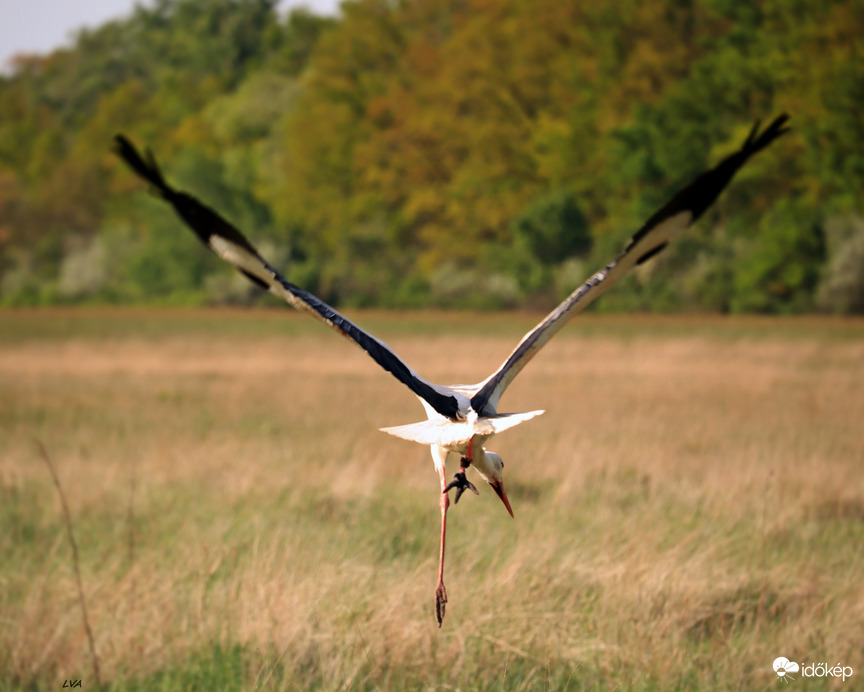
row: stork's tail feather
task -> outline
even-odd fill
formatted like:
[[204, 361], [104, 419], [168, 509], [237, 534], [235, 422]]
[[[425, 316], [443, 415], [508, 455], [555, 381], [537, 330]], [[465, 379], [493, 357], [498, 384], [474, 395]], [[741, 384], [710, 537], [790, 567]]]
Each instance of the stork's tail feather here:
[[502, 432], [519, 424], [544, 413], [543, 409], [525, 413], [503, 414], [493, 417], [478, 418], [473, 424], [468, 422], [456, 422], [434, 419], [411, 424], [382, 428], [380, 430], [396, 437], [426, 445], [437, 445], [443, 447], [457, 446], [466, 443], [476, 435], [489, 436]]
[[449, 424], [445, 421], [428, 420], [404, 425], [380, 428], [382, 432], [410, 441], [416, 442], [420, 444], [446, 446], [466, 442], [471, 436], [470, 428], [467, 423]]

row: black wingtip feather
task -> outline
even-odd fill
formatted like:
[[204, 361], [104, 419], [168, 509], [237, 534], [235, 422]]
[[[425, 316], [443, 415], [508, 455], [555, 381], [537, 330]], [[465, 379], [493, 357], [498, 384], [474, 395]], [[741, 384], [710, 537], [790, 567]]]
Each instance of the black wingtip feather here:
[[651, 249], [644, 254], [636, 260], [636, 265], [640, 265], [661, 252], [667, 247], [669, 243], [667, 241]]
[[[257, 251], [248, 241], [241, 232], [217, 213], [187, 193], [179, 192], [167, 184], [151, 150], [145, 150], [145, 156], [141, 155], [132, 143], [121, 133], [114, 137], [113, 151], [138, 175], [145, 180], [165, 199], [170, 203], [178, 214], [203, 243], [212, 249], [211, 239], [214, 235], [223, 238], [239, 246], [263, 262]], [[257, 285], [267, 288], [267, 285], [251, 275], [246, 275]]]
[[790, 130], [787, 124], [790, 117], [788, 114], [784, 113], [774, 119], [760, 134], [758, 133], [760, 122], [756, 122], [750, 134], [741, 149], [742, 153], [746, 154], [748, 157], [765, 148], [778, 138]]
[[[636, 245], [642, 238], [663, 221], [683, 211], [690, 211], [692, 215], [691, 223], [695, 222], [710, 207], [738, 170], [754, 155], [769, 145], [788, 130], [789, 115], [784, 113], [773, 120], [763, 132], [759, 133], [760, 121], [755, 123], [739, 150], [728, 156], [713, 168], [700, 175], [676, 195], [647, 221], [633, 236], [625, 249], [625, 253]], [[664, 245], [658, 249], [647, 253], [638, 259], [637, 264], [641, 264], [662, 250]]]
[[113, 150], [135, 173], [148, 182], [164, 196], [170, 195], [173, 191], [165, 181], [155, 159], [150, 151], [146, 150], [146, 160], [140, 154], [128, 138], [121, 134], [117, 134], [114, 138], [114, 145]]
[[[722, 161], [713, 169], [700, 176], [675, 199], [683, 201], [690, 197], [689, 207], [693, 214], [694, 223], [715, 200], [741, 167], [753, 156], [764, 149], [789, 130], [786, 125], [790, 116], [785, 113], [776, 118], [760, 133], [760, 120], [756, 122], [739, 150]], [[687, 204], [678, 202], [682, 208], [687, 208]]]
[[242, 269], [237, 270], [242, 274], [254, 284], [258, 287], [264, 290], [269, 290], [269, 285], [254, 275]]

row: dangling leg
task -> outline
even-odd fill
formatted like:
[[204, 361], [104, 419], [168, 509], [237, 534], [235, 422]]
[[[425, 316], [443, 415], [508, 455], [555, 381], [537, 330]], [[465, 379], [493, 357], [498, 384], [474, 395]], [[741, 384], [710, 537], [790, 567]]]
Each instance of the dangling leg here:
[[441, 524], [440, 545], [438, 578], [435, 595], [436, 599], [436, 617], [439, 628], [442, 626], [447, 600], [446, 590], [443, 580], [446, 532], [446, 517], [449, 506], [449, 498], [446, 487], [446, 460], [449, 453], [444, 449], [433, 445], [432, 453], [436, 468], [439, 473], [442, 491], [439, 500], [441, 511]]
[[441, 517], [441, 525], [440, 546], [438, 579], [436, 589], [436, 616], [439, 628], [442, 627], [446, 604], [448, 600], [446, 590], [443, 579], [446, 533], [446, 516], [449, 505], [449, 495], [444, 490], [446, 479], [442, 472], [441, 476], [442, 492], [440, 497]]
[[447, 591], [444, 587], [444, 545], [447, 534], [447, 509], [450, 505], [450, 497], [447, 493], [447, 450], [433, 445], [432, 450], [432, 459], [435, 463], [435, 467], [441, 480], [441, 494], [439, 501], [441, 508], [441, 551], [438, 558], [438, 583], [435, 589], [435, 617], [438, 621], [438, 628], [444, 623], [444, 610], [447, 604]]
[[446, 461], [448, 454], [447, 450], [434, 445], [431, 448], [433, 460], [439, 473], [442, 491], [439, 501], [441, 510], [441, 529], [438, 579], [436, 589], [436, 617], [440, 629], [442, 625], [448, 600], [443, 579], [446, 536], [446, 516], [450, 504], [448, 492], [451, 488], [458, 487], [456, 503], [461, 496], [465, 489], [471, 489], [475, 494], [479, 494], [476, 488], [466, 479], [465, 472], [472, 460], [474, 440], [473, 436], [468, 445], [466, 456], [461, 458], [460, 472], [454, 475], [455, 480], [448, 485], [446, 481]]

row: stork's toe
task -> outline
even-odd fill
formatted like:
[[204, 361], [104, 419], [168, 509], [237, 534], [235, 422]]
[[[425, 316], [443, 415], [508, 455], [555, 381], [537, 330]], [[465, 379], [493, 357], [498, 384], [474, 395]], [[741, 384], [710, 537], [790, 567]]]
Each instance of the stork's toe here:
[[436, 589], [436, 617], [439, 628], [442, 626], [446, 608], [446, 604], [448, 601], [445, 587], [442, 581]]
[[469, 481], [467, 479], [464, 468], [454, 475], [454, 479], [451, 483], [447, 485], [443, 492], [446, 493], [452, 489], [456, 489], [457, 493], [453, 502], [457, 503], [466, 489], [470, 489], [476, 496], [480, 493], [475, 486]]

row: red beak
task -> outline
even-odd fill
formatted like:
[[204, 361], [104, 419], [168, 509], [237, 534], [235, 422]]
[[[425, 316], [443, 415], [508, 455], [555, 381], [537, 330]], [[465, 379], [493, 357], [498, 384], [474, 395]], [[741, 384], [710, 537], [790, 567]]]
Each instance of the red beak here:
[[515, 518], [510, 504], [506, 494], [503, 487], [503, 483], [496, 483], [490, 483], [490, 485], [502, 501], [511, 517]]

